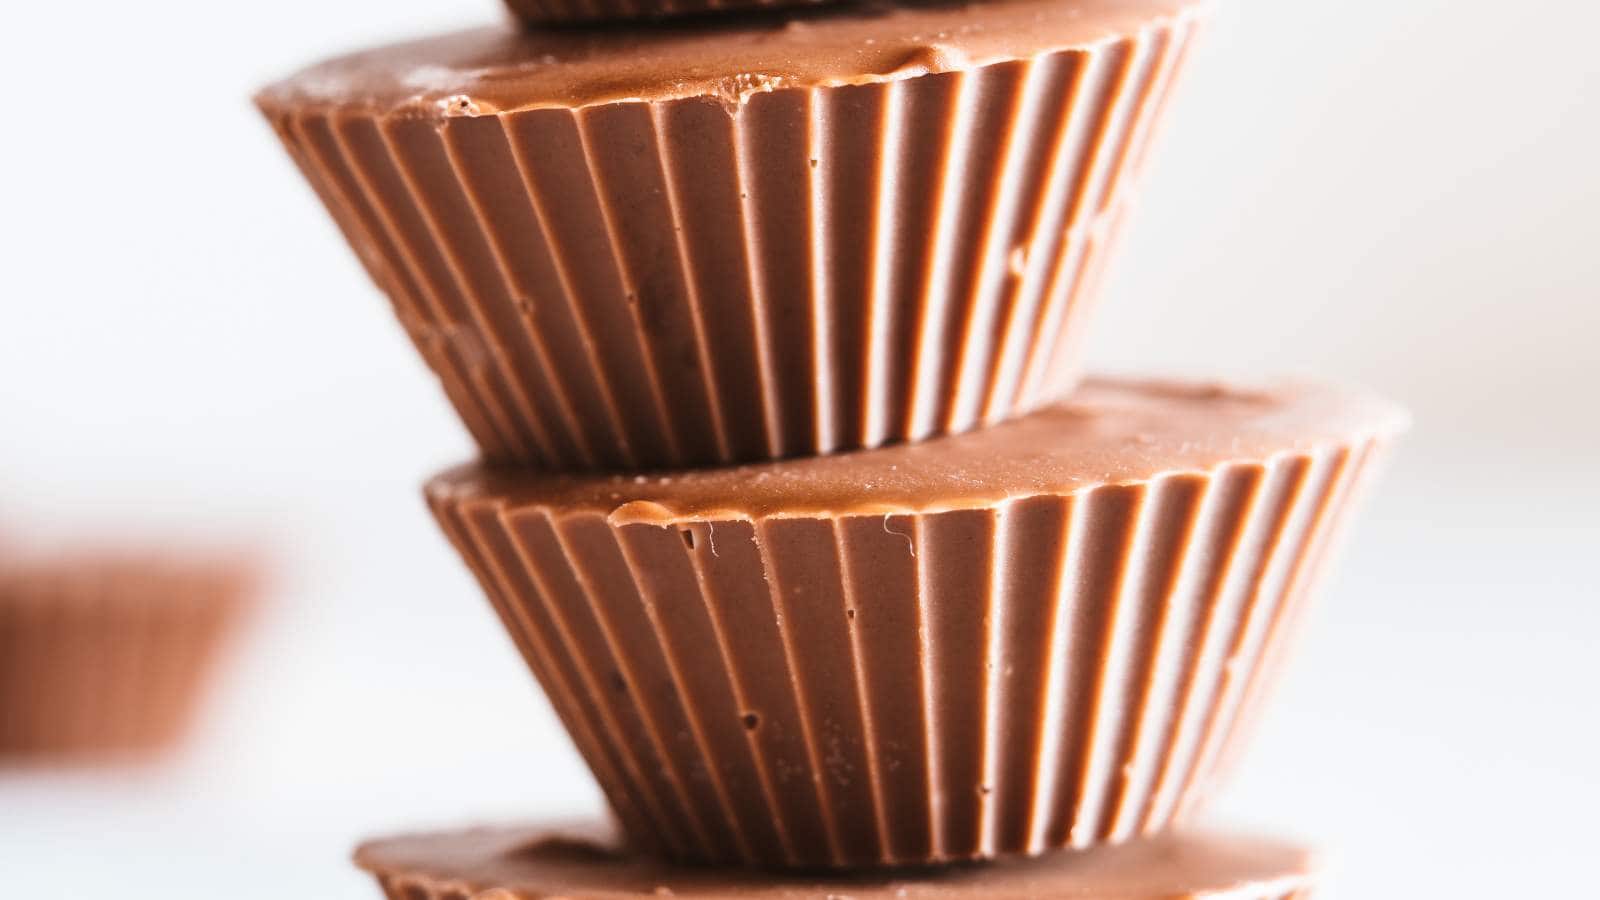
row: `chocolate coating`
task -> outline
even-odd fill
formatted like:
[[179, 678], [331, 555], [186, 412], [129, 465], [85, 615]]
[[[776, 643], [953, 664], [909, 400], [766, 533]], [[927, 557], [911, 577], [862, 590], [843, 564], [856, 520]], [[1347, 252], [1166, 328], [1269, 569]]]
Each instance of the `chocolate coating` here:
[[507, 0], [507, 5], [522, 21], [532, 24], [586, 22], [617, 22], [638, 19], [660, 19], [703, 14], [723, 15], [793, 6], [814, 5], [839, 0]]
[[997, 900], [1201, 900], [1283, 900], [1308, 896], [1318, 871], [1312, 853], [1285, 842], [1201, 833], [1169, 834], [1122, 846], [984, 866], [850, 876], [806, 877], [678, 867], [624, 851], [615, 842], [588, 836], [591, 831], [504, 827], [382, 839], [366, 843], [355, 853], [358, 866], [375, 875], [391, 900], [443, 900], [450, 897], [493, 897], [497, 900], [610, 900], [627, 897], [724, 898], [825, 898], [931, 900], [990, 898]]
[[720, 464], [831, 453], [963, 432], [1042, 406], [1078, 381], [1084, 332], [1147, 152], [1195, 31], [1201, 6], [1178, 0], [1001, 0], [979, 4], [879, 6], [642, 27], [526, 32], [485, 28], [335, 59], [263, 91], [259, 104], [383, 291], [487, 458], [549, 469], [617, 470]]
[[570, 109], [630, 101], [654, 102], [705, 96], [736, 104], [764, 91], [869, 84], [962, 70], [1113, 42], [1158, 24], [1191, 18], [1210, 4], [1205, 0], [976, 0], [956, 3], [870, 3], [769, 16], [626, 25], [602, 29], [517, 31], [496, 27], [478, 28], [360, 52], [315, 65], [262, 90], [256, 99], [266, 109], [306, 109], [437, 118], [486, 115], [544, 108]]
[[433, 479], [425, 491], [436, 517], [480, 582], [631, 837], [643, 847], [680, 859], [730, 864], [837, 869], [984, 859], [1122, 842], [1156, 833], [1201, 807], [1244, 735], [1356, 493], [1405, 417], [1389, 403], [1307, 384], [1245, 386], [1094, 379], [1065, 403], [976, 433], [857, 453], [732, 468], [582, 477], [466, 466]]

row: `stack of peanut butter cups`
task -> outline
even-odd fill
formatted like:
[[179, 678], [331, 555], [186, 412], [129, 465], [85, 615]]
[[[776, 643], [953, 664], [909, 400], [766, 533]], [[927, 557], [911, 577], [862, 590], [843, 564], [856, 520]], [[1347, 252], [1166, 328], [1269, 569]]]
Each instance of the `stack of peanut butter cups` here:
[[1406, 418], [1381, 399], [1284, 379], [1239, 383], [1080, 376], [1083, 339], [1100, 280], [1206, 4], [1197, 0], [988, 0], [846, 4], [729, 0], [511, 0], [521, 23], [450, 34], [333, 59], [264, 90], [257, 101], [392, 305], [481, 449], [481, 459], [433, 477], [424, 490], [435, 516], [480, 583], [606, 795], [620, 832], [600, 838], [542, 825], [391, 838], [365, 844], [357, 857], [393, 898], [682, 896], [1291, 897], [1312, 889], [1316, 867], [1299, 847], [1187, 828], [1238, 751], [1356, 495]]

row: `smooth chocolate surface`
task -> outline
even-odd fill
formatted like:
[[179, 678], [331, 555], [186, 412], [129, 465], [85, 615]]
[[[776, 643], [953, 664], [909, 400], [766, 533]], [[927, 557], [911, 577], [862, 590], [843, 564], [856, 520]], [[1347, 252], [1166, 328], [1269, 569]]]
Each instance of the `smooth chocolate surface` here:
[[436, 517], [477, 577], [631, 838], [672, 858], [729, 864], [836, 869], [983, 859], [1119, 843], [1158, 833], [1204, 806], [1224, 761], [1243, 740], [1357, 494], [1405, 417], [1389, 403], [1312, 385], [1228, 385], [1093, 379], [1065, 403], [980, 432], [859, 453], [722, 469], [578, 477], [468, 467], [437, 477], [425, 490]]
[[1203, 0], [976, 0], [968, 3], [882, 2], [792, 11], [767, 16], [711, 17], [687, 23], [640, 23], [588, 30], [479, 28], [357, 53], [314, 66], [263, 90], [257, 100], [266, 107], [445, 117], [481, 115], [544, 108], [574, 108], [633, 100], [651, 102], [701, 96], [713, 96], [735, 105], [752, 95], [781, 88], [808, 88], [868, 84], [971, 68], [1108, 43], [1157, 24], [1191, 16], [1208, 4]]
[[1102, 378], [1091, 378], [1064, 402], [980, 431], [919, 443], [824, 457], [683, 472], [589, 476], [552, 474], [543, 476], [474, 465], [447, 473], [432, 481], [429, 491], [487, 495], [515, 505], [543, 504], [564, 514], [602, 513], [611, 524], [670, 524], [685, 521], [898, 514], [978, 508], [1027, 496], [1071, 494], [1096, 487], [1209, 470], [1234, 461], [1264, 461], [1273, 456], [1325, 448], [1401, 430], [1408, 419], [1396, 406], [1376, 398], [1307, 382], [1224, 383]]
[[450, 896], [502, 900], [607, 900], [626, 897], [728, 898], [821, 898], [936, 900], [991, 897], [995, 900], [1201, 900], [1278, 900], [1308, 896], [1318, 869], [1311, 852], [1284, 842], [1199, 832], [1169, 834], [1121, 846], [996, 864], [854, 876], [809, 877], [678, 867], [628, 852], [613, 841], [591, 836], [596, 829], [572, 830], [504, 827], [381, 839], [364, 844], [355, 854], [358, 866], [376, 875], [386, 894], [395, 900], [441, 900]]
[[520, 19], [531, 24], [583, 22], [587, 23], [616, 22], [641, 19], [650, 20], [692, 15], [723, 15], [758, 10], [832, 2], [838, 0], [507, 0], [507, 5]]

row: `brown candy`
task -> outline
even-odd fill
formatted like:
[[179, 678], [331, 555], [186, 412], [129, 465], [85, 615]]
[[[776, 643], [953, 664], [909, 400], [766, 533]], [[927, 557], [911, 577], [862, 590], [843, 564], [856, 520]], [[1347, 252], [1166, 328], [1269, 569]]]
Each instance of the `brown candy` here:
[[633, 839], [680, 859], [796, 868], [928, 864], [1114, 843], [1159, 831], [1197, 807], [1262, 688], [1361, 478], [1405, 419], [1393, 406], [1340, 391], [1299, 384], [1244, 386], [1092, 379], [1065, 403], [978, 432], [874, 451], [713, 470], [610, 476], [555, 475], [469, 466], [437, 477], [426, 490], [436, 515], [484, 587]]
[[0, 764], [150, 755], [171, 748], [186, 732], [225, 639], [235, 630], [254, 597], [255, 577], [251, 568], [240, 563], [126, 554], [90, 554], [40, 560], [0, 562]]
[[715, 15], [752, 12], [833, 2], [839, 0], [507, 0], [507, 5], [518, 18], [530, 24], [618, 22], [637, 19], [656, 20], [696, 15]]
[[310, 69], [262, 92], [258, 102], [378, 283], [488, 458], [558, 469], [624, 469], [727, 463], [830, 453], [968, 431], [1050, 403], [1077, 382], [1086, 316], [1153, 132], [1204, 6], [1188, 0], [991, 0], [979, 4], [875, 5], [760, 17], [582, 30], [474, 30], [352, 55]]
[[357, 864], [374, 875], [390, 900], [444, 900], [466, 897], [500, 900], [619, 900], [626, 897], [671, 897], [689, 900], [716, 898], [849, 898], [853, 900], [1037, 900], [1041, 898], [1092, 898], [1096, 900], [1288, 900], [1308, 897], [1318, 875], [1315, 860], [1303, 849], [1283, 842], [1203, 833], [1173, 833], [1128, 845], [985, 866], [812, 877], [675, 866], [625, 850], [610, 838], [589, 836], [597, 830], [503, 827], [380, 839], [366, 843], [356, 853]]

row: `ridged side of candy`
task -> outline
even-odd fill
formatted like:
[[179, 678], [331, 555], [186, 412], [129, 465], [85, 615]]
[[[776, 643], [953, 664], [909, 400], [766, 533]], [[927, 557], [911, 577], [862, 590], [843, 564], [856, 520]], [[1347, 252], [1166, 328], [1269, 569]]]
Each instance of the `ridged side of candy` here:
[[246, 579], [227, 573], [183, 573], [122, 563], [97, 572], [94, 561], [83, 561], [68, 572], [0, 573], [0, 760], [47, 763], [61, 759], [151, 754], [169, 748], [185, 734], [226, 637], [235, 629], [246, 608]]
[[430, 118], [268, 105], [268, 117], [376, 279], [487, 458], [561, 469], [645, 468], [754, 461], [865, 448], [972, 429], [1044, 405], [1076, 384], [1088, 311], [1150, 139], [1196, 27], [1193, 13], [1115, 40], [1027, 59], [855, 85], [755, 90], [734, 101], [722, 96]]
[[1259, 679], [1313, 583], [1328, 537], [1379, 444], [1361, 443], [1055, 496], [1025, 496], [992, 507], [901, 515], [798, 516], [660, 525], [611, 523], [603, 516], [511, 502], [436, 480], [427, 492], [434, 512], [485, 588], [631, 836], [677, 858], [709, 862], [814, 867], [919, 864], [1088, 847], [1151, 834], [1184, 817], [1210, 785], [1223, 751], [1261, 692]]

